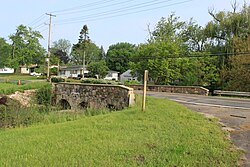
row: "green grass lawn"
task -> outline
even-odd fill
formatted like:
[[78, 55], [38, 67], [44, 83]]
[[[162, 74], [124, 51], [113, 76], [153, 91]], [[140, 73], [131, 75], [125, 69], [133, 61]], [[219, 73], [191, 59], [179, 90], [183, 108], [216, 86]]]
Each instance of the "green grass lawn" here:
[[29, 82], [31, 83], [22, 84], [24, 85], [19, 85], [12, 83], [0, 83], [0, 94], [9, 94], [13, 93], [17, 91], [21, 91], [31, 89], [37, 89], [43, 87], [48, 84], [50, 83], [46, 82]]
[[222, 131], [217, 122], [192, 111], [174, 102], [163, 99], [148, 97], [146, 112], [142, 113], [140, 109], [140, 97], [137, 97], [137, 106], [122, 111], [114, 112], [108, 114], [89, 117], [84, 117], [74, 121], [55, 124], [43, 125], [36, 125], [31, 127], [2, 130], [0, 132], [0, 166], [102, 166], [167, 166], [191, 166], [189, 167], [198, 166], [223, 166], [228, 167], [237, 166], [237, 160], [242, 152], [236, 150], [230, 142], [226, 138], [226, 134]]
[[40, 77], [28, 75], [29, 74], [23, 75], [25, 74], [0, 74], [0, 79], [3, 80], [36, 80], [40, 79]]

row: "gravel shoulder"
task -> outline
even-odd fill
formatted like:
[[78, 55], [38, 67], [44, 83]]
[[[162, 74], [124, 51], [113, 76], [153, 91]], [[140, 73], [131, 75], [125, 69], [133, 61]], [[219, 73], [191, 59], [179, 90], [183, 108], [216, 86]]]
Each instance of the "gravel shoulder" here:
[[225, 108], [196, 105], [188, 104], [184, 104], [184, 105], [192, 110], [197, 112], [206, 114], [211, 115], [219, 119], [222, 124], [224, 129], [229, 131], [231, 140], [234, 144], [236, 146], [241, 149], [242, 149], [246, 152], [245, 153], [239, 162], [242, 167], [250, 167], [250, 109], [248, 110], [244, 110], [229, 108]]

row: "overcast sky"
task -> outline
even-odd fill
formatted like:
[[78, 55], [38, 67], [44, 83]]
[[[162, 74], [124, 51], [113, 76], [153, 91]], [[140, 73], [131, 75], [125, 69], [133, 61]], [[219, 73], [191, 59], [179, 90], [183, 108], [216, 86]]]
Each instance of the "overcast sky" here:
[[[182, 21], [186, 21], [192, 18], [199, 24], [203, 26], [211, 19], [208, 13], [208, 9], [214, 9], [215, 11], [226, 10], [226, 11], [231, 10], [231, 4], [233, 0], [101, 0], [86, 1], [82, 0], [11, 0], [1, 1], [0, 12], [1, 22], [0, 33], [0, 37], [7, 39], [9, 35], [14, 33], [17, 26], [21, 24], [31, 27], [41, 32], [45, 39], [41, 41], [43, 46], [47, 48], [48, 26], [44, 23], [48, 23], [49, 17], [44, 13], [51, 13], [57, 16], [52, 18], [52, 33], [51, 40], [55, 41], [62, 38], [67, 39], [73, 44], [77, 42], [79, 35], [79, 33], [83, 25], [87, 24], [89, 29], [89, 37], [99, 46], [103, 46], [107, 50], [109, 46], [118, 42], [128, 42], [134, 44], [145, 43], [148, 37], [147, 25], [150, 25], [151, 29], [153, 29], [155, 25], [160, 19], [162, 17], [166, 17], [173, 12], [180, 17]], [[240, 8], [243, 4], [244, 0], [236, 0]], [[245, 0], [248, 5], [250, 4], [250, 0]]]

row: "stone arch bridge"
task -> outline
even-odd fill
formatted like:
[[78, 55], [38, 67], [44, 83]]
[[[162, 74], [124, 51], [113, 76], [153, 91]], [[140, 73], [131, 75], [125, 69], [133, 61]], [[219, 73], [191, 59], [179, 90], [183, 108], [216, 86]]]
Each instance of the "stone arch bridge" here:
[[64, 110], [65, 109], [71, 109], [75, 110], [85, 108], [103, 108], [103, 107], [117, 110], [118, 109], [122, 109], [126, 107], [128, 107], [134, 104], [134, 100], [135, 98], [134, 94], [133, 89], [122, 85], [106, 85], [92, 84], [70, 83], [56, 83], [58, 84], [54, 84], [53, 90], [54, 98], [54, 102], [58, 105], [62, 106]]

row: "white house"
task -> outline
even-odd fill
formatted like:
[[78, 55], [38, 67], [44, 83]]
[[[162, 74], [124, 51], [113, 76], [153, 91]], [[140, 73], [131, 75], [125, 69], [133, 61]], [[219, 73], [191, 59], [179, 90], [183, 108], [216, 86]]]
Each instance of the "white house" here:
[[128, 80], [134, 80], [138, 81], [138, 78], [133, 76], [132, 77], [131, 70], [128, 70], [126, 71], [120, 75], [120, 81], [123, 82], [127, 81]]
[[14, 69], [13, 68], [3, 67], [5, 68], [0, 68], [0, 74], [9, 74], [14, 73]]
[[109, 80], [118, 80], [119, 78], [118, 74], [120, 73], [116, 71], [108, 71], [108, 73], [104, 79]]
[[38, 67], [38, 65], [37, 64], [34, 64], [27, 66], [28, 65], [24, 65], [20, 66], [20, 73], [23, 74], [29, 74], [34, 72], [36, 67], [37, 69]]
[[[76, 78], [80, 75], [82, 74], [83, 66], [81, 65], [73, 65], [75, 66], [65, 67], [61, 67], [59, 71], [58, 76], [63, 77], [69, 77]], [[105, 78], [103, 79], [112, 80], [117, 80], [119, 79], [119, 75], [118, 77], [119, 72], [113, 71], [109, 71]], [[89, 72], [85, 66], [84, 75], [86, 77], [88, 77]]]
[[[73, 65], [75, 66], [65, 67], [61, 67], [59, 71], [58, 76], [65, 77], [70, 77], [75, 78], [79, 76], [77, 75], [81, 75], [83, 70], [83, 66], [81, 65]], [[86, 69], [86, 66], [84, 70], [84, 75], [86, 75], [90, 72]]]

